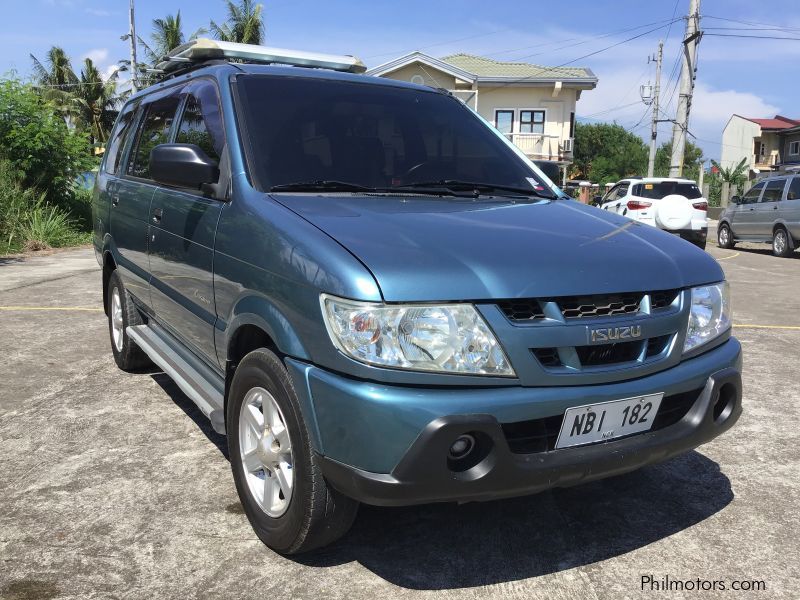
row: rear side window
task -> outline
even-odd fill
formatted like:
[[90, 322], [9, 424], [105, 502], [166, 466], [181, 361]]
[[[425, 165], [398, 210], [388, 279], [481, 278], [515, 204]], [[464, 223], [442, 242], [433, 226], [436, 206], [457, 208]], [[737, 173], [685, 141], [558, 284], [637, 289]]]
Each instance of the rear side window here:
[[126, 141], [132, 129], [133, 117], [135, 113], [135, 106], [129, 104], [123, 110], [111, 135], [106, 151], [105, 172], [111, 174], [115, 174], [118, 172]]
[[220, 106], [215, 86], [212, 82], [204, 81], [195, 85], [190, 89], [186, 104], [176, 138], [177, 143], [197, 144], [211, 159], [219, 161], [225, 142]]
[[766, 185], [761, 201], [762, 202], [776, 202], [782, 200], [783, 190], [785, 186], [785, 179], [779, 179], [775, 180], [769, 180]]
[[696, 184], [692, 183], [668, 181], [663, 182], [643, 183], [637, 185], [634, 194], [638, 197], [649, 199], [662, 199], [669, 195], [680, 195], [685, 197], [690, 200], [702, 197], [702, 193]]
[[152, 102], [145, 107], [146, 113], [141, 127], [140, 127], [135, 150], [132, 154], [132, 158], [128, 166], [127, 173], [132, 176], [146, 179], [150, 179], [149, 166], [150, 153], [155, 146], [169, 142], [170, 129], [180, 102], [180, 97], [175, 95]]
[[795, 177], [791, 179], [791, 182], [787, 194], [787, 200], [796, 200], [800, 199], [800, 177]]

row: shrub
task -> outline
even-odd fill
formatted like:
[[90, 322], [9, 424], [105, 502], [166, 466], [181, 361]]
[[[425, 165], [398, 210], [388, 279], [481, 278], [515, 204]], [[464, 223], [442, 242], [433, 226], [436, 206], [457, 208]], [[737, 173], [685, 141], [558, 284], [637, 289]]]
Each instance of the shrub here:
[[12, 79], [0, 81], [0, 158], [8, 161], [21, 177], [21, 183], [26, 188], [37, 188], [45, 192], [46, 199], [50, 204], [63, 206], [74, 193], [73, 183], [76, 176], [94, 166], [95, 160], [89, 155], [89, 142], [85, 135], [69, 129], [62, 117], [57, 114], [53, 105], [41, 97], [31, 86]]

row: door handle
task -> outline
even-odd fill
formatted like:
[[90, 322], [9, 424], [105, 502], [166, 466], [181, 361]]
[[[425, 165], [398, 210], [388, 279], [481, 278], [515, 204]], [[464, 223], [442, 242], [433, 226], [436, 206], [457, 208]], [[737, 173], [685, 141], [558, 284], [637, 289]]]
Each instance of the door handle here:
[[116, 206], [120, 203], [119, 202], [120, 199], [118, 194], [113, 194], [111, 198], [111, 199], [112, 206]]
[[161, 222], [163, 214], [163, 213], [162, 209], [158, 208], [157, 208], [153, 210], [152, 218], [153, 222], [157, 224]]

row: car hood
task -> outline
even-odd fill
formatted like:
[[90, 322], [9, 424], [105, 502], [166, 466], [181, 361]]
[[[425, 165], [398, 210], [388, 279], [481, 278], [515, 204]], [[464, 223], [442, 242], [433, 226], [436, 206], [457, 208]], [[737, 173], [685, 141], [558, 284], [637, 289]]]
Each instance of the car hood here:
[[672, 289], [715, 282], [725, 278], [720, 266], [708, 254], [677, 237], [649, 226], [569, 200], [516, 203], [508, 201], [417, 197], [284, 194], [273, 198], [339, 242], [372, 272], [386, 301], [428, 301], [473, 300], [552, 296]]

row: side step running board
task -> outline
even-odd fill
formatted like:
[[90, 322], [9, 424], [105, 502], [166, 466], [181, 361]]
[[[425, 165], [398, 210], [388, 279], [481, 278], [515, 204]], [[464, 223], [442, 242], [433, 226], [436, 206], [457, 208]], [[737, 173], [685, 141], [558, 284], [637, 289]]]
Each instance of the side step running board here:
[[220, 434], [225, 434], [224, 413], [224, 380], [211, 369], [171, 338], [169, 334], [155, 324], [131, 326], [126, 329], [127, 334], [148, 356], [151, 360], [159, 366], [198, 407], [204, 415], [210, 419], [213, 429]]

